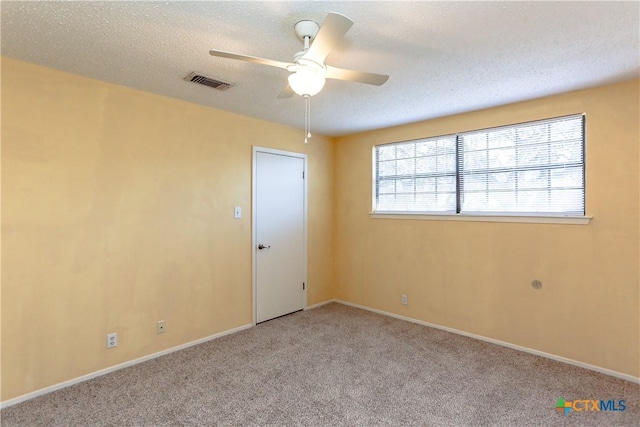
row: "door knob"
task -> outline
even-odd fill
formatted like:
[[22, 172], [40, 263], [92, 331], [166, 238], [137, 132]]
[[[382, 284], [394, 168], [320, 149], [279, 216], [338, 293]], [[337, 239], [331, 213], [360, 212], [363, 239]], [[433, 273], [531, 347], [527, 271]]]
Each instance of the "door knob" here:
[[259, 244], [258, 247], [259, 250], [268, 249], [270, 248], [270, 245], [267, 246], [262, 244]]

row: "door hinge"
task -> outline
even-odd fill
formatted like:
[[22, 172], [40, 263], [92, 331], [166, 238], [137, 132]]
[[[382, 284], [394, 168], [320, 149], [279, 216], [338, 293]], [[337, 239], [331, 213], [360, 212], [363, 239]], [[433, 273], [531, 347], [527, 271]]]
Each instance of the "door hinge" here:
[[305, 173], [303, 170], [302, 174], [302, 178], [305, 179]]
[[302, 289], [305, 290], [305, 284], [303, 281], [303, 283], [302, 286], [303, 284]]

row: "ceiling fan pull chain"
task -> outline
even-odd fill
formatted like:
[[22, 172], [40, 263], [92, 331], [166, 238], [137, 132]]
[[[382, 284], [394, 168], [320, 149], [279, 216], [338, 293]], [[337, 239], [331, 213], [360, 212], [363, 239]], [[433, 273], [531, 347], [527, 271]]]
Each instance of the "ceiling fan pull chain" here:
[[308, 95], [304, 95], [305, 101], [305, 138], [304, 142], [308, 144], [308, 139], [311, 138], [310, 127], [310, 98], [312, 98]]

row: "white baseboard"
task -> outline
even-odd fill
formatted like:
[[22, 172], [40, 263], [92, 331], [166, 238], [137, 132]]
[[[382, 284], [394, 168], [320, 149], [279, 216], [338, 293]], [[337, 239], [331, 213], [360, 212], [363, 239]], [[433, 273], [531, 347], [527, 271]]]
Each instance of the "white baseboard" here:
[[368, 307], [337, 299], [331, 301], [383, 315], [406, 321], [472, 338], [513, 349], [579, 367], [594, 371], [635, 383], [640, 384], [640, 377], [637, 377], [608, 369], [552, 354], [498, 340], [478, 335], [455, 329], [435, 324], [400, 315]]
[[100, 370], [69, 380], [28, 393], [5, 401], [0, 403], [0, 408], [5, 408], [42, 395], [64, 388], [110, 373], [115, 371], [141, 363], [158, 357], [194, 346], [215, 339], [247, 329], [254, 325], [248, 324], [193, 341], [183, 344], [142, 357]]
[[308, 310], [320, 307], [321, 306], [334, 302], [339, 302], [339, 301], [335, 299], [331, 299], [323, 302], [318, 303], [308, 306], [304, 309], [305, 311]]

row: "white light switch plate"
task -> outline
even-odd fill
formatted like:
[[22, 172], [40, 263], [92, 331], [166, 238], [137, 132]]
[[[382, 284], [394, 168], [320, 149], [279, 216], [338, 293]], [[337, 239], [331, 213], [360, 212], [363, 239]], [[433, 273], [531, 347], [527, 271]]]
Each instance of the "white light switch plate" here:
[[235, 207], [234, 212], [234, 218], [237, 219], [241, 218], [242, 213], [241, 212], [241, 207]]

